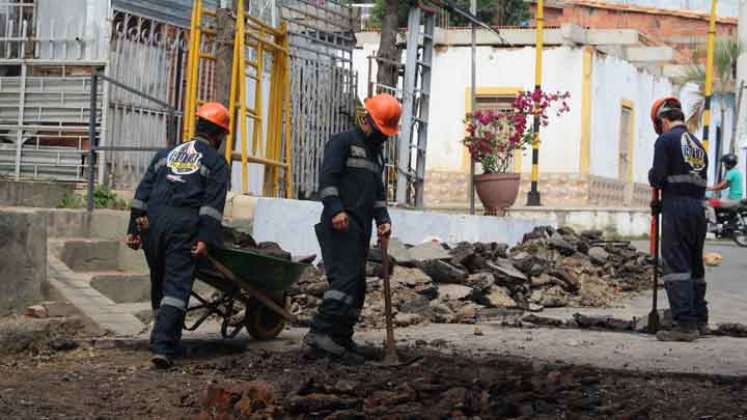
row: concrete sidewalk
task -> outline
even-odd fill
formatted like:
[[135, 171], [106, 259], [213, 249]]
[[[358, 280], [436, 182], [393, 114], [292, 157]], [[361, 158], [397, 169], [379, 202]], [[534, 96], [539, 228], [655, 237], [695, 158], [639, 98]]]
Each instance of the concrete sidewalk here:
[[[505, 328], [492, 324], [482, 324], [478, 327], [484, 335], [475, 335], [475, 326], [454, 324], [442, 325], [433, 324], [397, 330], [396, 335], [399, 342], [413, 344], [421, 340], [432, 345], [442, 346], [442, 350], [457, 353], [468, 352], [478, 356], [490, 354], [524, 358], [550, 363], [565, 363], [577, 365], [589, 365], [600, 368], [639, 371], [650, 371], [674, 373], [743, 376], [747, 375], [747, 339], [724, 337], [707, 337], [692, 343], [664, 343], [649, 335], [594, 331], [538, 328], [534, 329]], [[371, 331], [360, 334], [366, 341], [381, 345], [385, 336], [384, 331]]]
[[[459, 324], [432, 324], [396, 329], [395, 336], [399, 347], [425, 347], [457, 355], [484, 356], [495, 355], [533, 360], [543, 363], [557, 363], [594, 366], [598, 368], [644, 372], [730, 376], [747, 376], [747, 339], [724, 337], [706, 337], [691, 343], [665, 343], [657, 341], [653, 335], [580, 330], [541, 328], [531, 329], [502, 327], [496, 324], [486, 323], [477, 325], [482, 335], [475, 335], [475, 326]], [[265, 341], [252, 340], [243, 332], [233, 340], [220, 339], [218, 323], [210, 322], [195, 332], [185, 332], [184, 341], [205, 358], [210, 350], [231, 347], [238, 351], [244, 350], [281, 352], [301, 350], [303, 336], [308, 330], [304, 328], [286, 328], [277, 339]], [[146, 350], [148, 343], [147, 334], [134, 338], [101, 338], [93, 341], [96, 347], [131, 347]], [[356, 333], [356, 340], [369, 345], [383, 347], [385, 330], [368, 330]]]

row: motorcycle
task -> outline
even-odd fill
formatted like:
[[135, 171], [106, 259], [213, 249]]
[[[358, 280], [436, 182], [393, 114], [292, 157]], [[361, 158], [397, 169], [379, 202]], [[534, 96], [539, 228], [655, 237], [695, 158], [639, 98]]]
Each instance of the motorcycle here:
[[742, 200], [737, 206], [731, 207], [723, 207], [719, 199], [710, 199], [709, 204], [714, 209], [716, 217], [716, 224], [709, 220], [709, 231], [714, 233], [717, 239], [730, 239], [734, 240], [736, 244], [742, 247], [747, 247], [747, 200]]

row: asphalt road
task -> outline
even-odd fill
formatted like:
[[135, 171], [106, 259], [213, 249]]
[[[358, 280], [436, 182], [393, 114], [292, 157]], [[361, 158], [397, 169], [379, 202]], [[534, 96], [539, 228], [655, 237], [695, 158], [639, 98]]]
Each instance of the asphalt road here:
[[[708, 286], [706, 299], [709, 303], [710, 311], [710, 321], [712, 328], [721, 323], [734, 322], [747, 323], [747, 248], [740, 248], [734, 242], [718, 241], [707, 241], [705, 252], [717, 252], [723, 256], [723, 262], [717, 267], [706, 267], [706, 279]], [[569, 319], [574, 313], [579, 312], [589, 315], [606, 315], [624, 319], [639, 318], [645, 317], [650, 311], [652, 302], [651, 292], [645, 292], [624, 301], [611, 308], [572, 308], [546, 309], [541, 315], [564, 319]], [[669, 307], [664, 289], [659, 289], [658, 300], [658, 309], [665, 309]], [[636, 241], [635, 245], [642, 251], [648, 252], [648, 243], [644, 241]]]
[[722, 255], [724, 259], [719, 267], [707, 268], [706, 279], [708, 284], [707, 299], [710, 305], [711, 315], [711, 323], [732, 322], [747, 323], [747, 248], [738, 247], [734, 242], [708, 242], [706, 246], [706, 252], [716, 252]]

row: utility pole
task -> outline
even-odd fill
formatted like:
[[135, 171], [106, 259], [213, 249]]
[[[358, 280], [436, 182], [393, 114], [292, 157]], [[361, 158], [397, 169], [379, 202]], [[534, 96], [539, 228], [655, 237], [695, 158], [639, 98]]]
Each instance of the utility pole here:
[[[540, 119], [539, 110], [535, 106], [533, 124], [532, 160], [531, 181], [531, 187], [527, 197], [527, 206], [541, 206], [541, 199], [538, 187], [539, 168], [538, 164], [539, 160], [540, 134]], [[542, 63], [543, 41], [543, 27], [544, 23], [543, 8], [543, 0], [538, 0], [536, 12], [536, 48], [535, 71], [535, 92], [540, 92], [542, 88]]]
[[[471, 22], [471, 109], [472, 116], [476, 111], [476, 26], [474, 22]], [[469, 187], [469, 194], [470, 214], [475, 215], [475, 191], [474, 187], [475, 167], [475, 162], [470, 152], [470, 174], [468, 183]], [[477, 0], [471, 0], [470, 11], [472, 15], [476, 16], [477, 12]], [[476, 118], [472, 117], [472, 123], [474, 124]]]
[[[738, 105], [738, 109], [735, 118], [737, 129], [732, 142], [735, 151], [739, 145], [737, 139], [741, 139], [747, 136], [747, 119], [744, 110], [746, 107]], [[747, 46], [747, 1], [739, 0], [738, 37], [739, 43], [743, 46]], [[737, 86], [739, 86], [739, 90], [737, 94], [738, 99], [745, 86], [745, 82], [747, 79], [747, 49], [743, 49], [739, 55], [737, 65]]]
[[736, 108], [735, 112], [733, 116], [732, 129], [730, 141], [729, 153], [733, 154], [736, 153], [737, 135], [737, 129], [739, 124], [741, 112], [742, 104], [742, 100], [745, 87], [745, 82], [742, 78], [738, 84], [737, 99], [736, 104]]
[[711, 119], [711, 108], [713, 81], [713, 68], [716, 30], [716, 22], [717, 0], [711, 0], [711, 7], [707, 43], [707, 52], [706, 73], [704, 91], [703, 133], [702, 142], [707, 154], [709, 149], [709, 134]]

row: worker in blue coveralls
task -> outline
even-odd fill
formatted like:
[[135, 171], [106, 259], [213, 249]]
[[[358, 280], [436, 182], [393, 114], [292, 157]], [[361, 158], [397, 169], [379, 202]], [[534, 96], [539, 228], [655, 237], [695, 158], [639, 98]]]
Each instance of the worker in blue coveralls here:
[[660, 135], [655, 144], [653, 167], [649, 173], [650, 186], [661, 190], [661, 200], [652, 202], [653, 211], [662, 215], [661, 250], [664, 272], [663, 277], [674, 323], [673, 329], [668, 331], [662, 330], [657, 333], [657, 338], [662, 341], [693, 341], [708, 330], [708, 308], [705, 300], [706, 288], [703, 251], [707, 228], [704, 206], [705, 191], [707, 186], [708, 156], [700, 141], [687, 130], [680, 100], [669, 96], [655, 102], [651, 114], [655, 130]]
[[314, 354], [352, 364], [357, 364], [365, 361], [352, 337], [364, 303], [366, 288], [365, 268], [372, 230], [372, 221], [376, 221], [378, 237], [389, 237], [391, 230], [391, 223], [386, 204], [386, 193], [382, 175], [384, 170], [383, 147], [385, 141], [399, 132], [399, 122], [402, 110], [399, 101], [391, 95], [379, 94], [366, 100], [364, 104], [365, 112], [356, 128], [333, 136], [325, 146], [320, 179], [320, 194], [324, 207], [320, 222], [315, 228], [330, 286], [324, 295], [318, 312], [312, 321], [310, 330], [303, 342]]
[[209, 248], [221, 244], [222, 218], [229, 181], [229, 171], [225, 158], [217, 151], [229, 130], [229, 111], [220, 103], [206, 103], [197, 110], [196, 136], [188, 141], [156, 154], [137, 189], [132, 203], [127, 242], [132, 249], [143, 247], [150, 270], [152, 307], [155, 315], [155, 323], [151, 336], [152, 361], [155, 367], [164, 369], [172, 366], [173, 358], [179, 354], [181, 337], [188, 301], [192, 290], [197, 259], [207, 256]]

